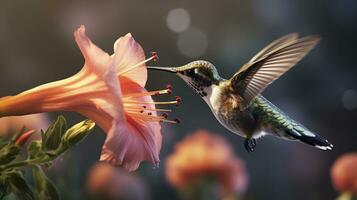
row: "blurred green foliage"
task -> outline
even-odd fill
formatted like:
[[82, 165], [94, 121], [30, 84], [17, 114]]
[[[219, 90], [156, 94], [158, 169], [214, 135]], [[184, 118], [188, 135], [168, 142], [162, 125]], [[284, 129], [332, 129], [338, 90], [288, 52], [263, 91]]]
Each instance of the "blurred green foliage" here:
[[[90, 120], [83, 121], [67, 129], [66, 120], [63, 116], [59, 116], [55, 122], [51, 124], [49, 128], [45, 131], [41, 131], [42, 140], [34, 140], [28, 145], [27, 149], [23, 148], [23, 141], [19, 142], [20, 139], [23, 140], [26, 133], [22, 131], [15, 135], [10, 139], [8, 141], [0, 140], [0, 200], [9, 197], [15, 197], [22, 200], [38, 199], [42, 200], [51, 199], [56, 200], [61, 198], [56, 188], [52, 182], [43, 171], [41, 166], [50, 166], [54, 160], [74, 146], [81, 142], [89, 133], [94, 128], [95, 123]], [[33, 185], [29, 185], [29, 181], [26, 181], [22, 167], [30, 167], [32, 171]], [[27, 150], [27, 158], [22, 161], [20, 154], [21, 150]]]

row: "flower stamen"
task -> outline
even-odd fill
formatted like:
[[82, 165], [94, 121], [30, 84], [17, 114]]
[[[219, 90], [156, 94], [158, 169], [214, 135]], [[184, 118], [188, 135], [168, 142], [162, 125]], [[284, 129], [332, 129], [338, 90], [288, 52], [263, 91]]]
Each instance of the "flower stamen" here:
[[172, 112], [172, 110], [170, 109], [152, 109], [148, 108], [144, 110], [152, 111], [165, 112]]
[[127, 111], [128, 114], [133, 117], [143, 119], [141, 120], [156, 122], [164, 122], [177, 124], [181, 122], [180, 121], [179, 119], [170, 120], [166, 118], [168, 117], [167, 113], [162, 114], [164, 115], [158, 116], [154, 115], [151, 113], [140, 113], [132, 111]]
[[125, 104], [144, 104], [159, 105], [160, 105], [176, 104], [177, 105], [179, 103], [176, 99], [175, 101], [171, 101], [159, 102], [150, 102], [134, 101], [125, 101], [124, 105]]
[[153, 61], [155, 61], [155, 62], [159, 60], [159, 58], [157, 52], [153, 51], [152, 53], [151, 51], [151, 55], [153, 58], [154, 56]]
[[180, 123], [181, 122], [177, 119], [171, 120], [163, 119], [165, 120], [161, 120], [160, 122], [164, 122], [176, 124]]
[[158, 59], [158, 57], [157, 52], [152, 52], [151, 54], [153, 55], [147, 59], [142, 61], [127, 69], [123, 71], [118, 73], [117, 75], [121, 75], [126, 73], [142, 65], [143, 64], [152, 60], [157, 61]]
[[[168, 84], [166, 87], [166, 89], [146, 92], [139, 93], [141, 92], [127, 94], [123, 96], [124, 102], [123, 100], [125, 112], [131, 116], [145, 121], [158, 122], [164, 122], [177, 124], [181, 121], [177, 119], [172, 120], [168, 119], [168, 112], [173, 111], [170, 109], [166, 109], [156, 108], [151, 105], [167, 105], [172, 104], [179, 105], [182, 99], [178, 96], [174, 96], [175, 100], [171, 101], [165, 101], [161, 102], [140, 100], [140, 97], [151, 96], [166, 94], [171, 94], [172, 86]], [[165, 112], [160, 115], [157, 114], [157, 112]]]
[[166, 89], [172, 90], [172, 85], [168, 84], [166, 85]]
[[126, 107], [125, 110], [128, 111], [138, 112], [142, 113], [146, 111], [164, 112], [172, 112], [172, 110], [171, 109], [167, 109], [151, 108], [142, 108], [130, 107]]
[[138, 97], [149, 96], [153, 96], [165, 94], [170, 94], [171, 92], [171, 90], [167, 89], [163, 89], [165, 90], [160, 90], [147, 92], [141, 93], [135, 93], [124, 95], [123, 94], [123, 98], [133, 98]]

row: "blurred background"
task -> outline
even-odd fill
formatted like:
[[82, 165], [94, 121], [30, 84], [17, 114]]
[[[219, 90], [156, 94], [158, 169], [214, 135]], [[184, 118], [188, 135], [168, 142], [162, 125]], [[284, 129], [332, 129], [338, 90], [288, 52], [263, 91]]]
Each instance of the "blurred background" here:
[[[197, 129], [204, 128], [227, 139], [237, 155], [245, 162], [250, 179], [246, 195], [250, 199], [332, 199], [337, 196], [332, 187], [329, 174], [330, 167], [340, 154], [357, 150], [357, 67], [355, 62], [357, 39], [357, 2], [353, 0], [316, 1], [304, 0], [273, 0], [268, 2], [263, 0], [248, 1], [238, 0], [217, 1], [211, 0], [181, 1], [165, 1], [161, 0], [141, 1], [134, 0], [118, 1], [75, 1], [6, 0], [0, 2], [0, 96], [12, 95], [40, 84], [65, 78], [80, 70], [83, 64], [83, 58], [73, 39], [72, 33], [81, 24], [86, 25], [88, 34], [96, 44], [108, 52], [112, 52], [113, 41], [130, 31], [149, 56], [151, 51], [157, 51], [160, 58], [159, 63], [150, 63], [163, 66], [184, 64], [197, 59], [203, 59], [212, 62], [218, 69], [222, 77], [228, 78], [234, 73], [257, 52], [271, 41], [287, 33], [296, 32], [302, 35], [318, 34], [322, 36], [321, 43], [294, 68], [266, 89], [263, 95], [293, 118], [325, 137], [335, 145], [333, 151], [326, 152], [297, 143], [280, 140], [269, 136], [259, 140], [254, 153], [247, 153], [243, 147], [243, 139], [231, 133], [219, 124], [203, 101], [177, 77], [159, 72], [149, 72], [148, 89], [164, 88], [167, 83], [174, 85], [174, 94], [182, 97], [183, 103], [172, 114], [181, 118], [182, 123], [178, 125], [164, 125], [160, 169], [153, 169], [152, 165], [144, 162], [134, 174], [141, 179], [146, 192], [145, 199], [178, 199], [176, 191], [167, 183], [164, 172], [166, 159], [173, 151], [176, 143]], [[70, 153], [66, 154], [55, 166], [47, 171], [59, 188], [64, 199], [86, 199], [85, 184], [89, 170], [98, 159], [105, 137], [101, 129], [97, 128], [90, 136]], [[70, 113], [64, 113], [72, 122], [77, 122], [84, 117]], [[60, 113], [51, 113], [52, 119]]]

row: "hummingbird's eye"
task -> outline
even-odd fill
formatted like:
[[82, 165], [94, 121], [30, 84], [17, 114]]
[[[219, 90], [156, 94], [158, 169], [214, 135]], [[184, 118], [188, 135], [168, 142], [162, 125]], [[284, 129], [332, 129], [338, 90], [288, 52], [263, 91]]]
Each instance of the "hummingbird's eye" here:
[[187, 72], [188, 77], [189, 76], [193, 76], [195, 73], [196, 72], [192, 69], [189, 69]]

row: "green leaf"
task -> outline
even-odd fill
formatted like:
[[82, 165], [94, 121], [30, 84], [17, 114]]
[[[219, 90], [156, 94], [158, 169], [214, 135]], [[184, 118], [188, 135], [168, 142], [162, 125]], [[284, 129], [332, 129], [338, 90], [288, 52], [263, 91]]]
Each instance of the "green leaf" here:
[[36, 188], [37, 193], [38, 195], [38, 199], [41, 200], [50, 200], [48, 199], [55, 200], [59, 200], [60, 198], [59, 194], [56, 188], [52, 182], [45, 174], [40, 166], [36, 165], [35, 165], [33, 166], [32, 167], [32, 171]]
[[34, 194], [31, 188], [28, 184], [24, 178], [22, 174], [19, 170], [14, 170], [6, 174], [9, 176], [8, 181], [11, 187], [11, 191], [19, 198], [17, 199], [26, 200], [33, 200], [34, 198]]
[[20, 148], [18, 146], [8, 143], [10, 144], [8, 144], [4, 146], [0, 149], [0, 165], [3, 165], [8, 163], [14, 160], [20, 152]]
[[7, 144], [3, 137], [0, 136], [0, 148], [1, 148]]
[[27, 151], [28, 157], [29, 159], [40, 158], [45, 156], [47, 155], [43, 152], [41, 146], [42, 148], [42, 142], [40, 141], [32, 141], [27, 147]]
[[64, 117], [63, 116], [59, 116], [55, 122], [48, 128], [46, 132], [41, 131], [42, 139], [42, 150], [46, 152], [48, 154], [55, 154], [55, 153], [59, 146], [60, 146], [63, 135], [65, 133], [66, 129], [66, 121]]
[[0, 199], [4, 199], [4, 197], [8, 195], [9, 193], [10, 195], [11, 189], [11, 188], [9, 184], [9, 183], [6, 178], [7, 176], [3, 174], [0, 174]]
[[85, 120], [71, 127], [71, 128], [67, 130], [63, 137], [62, 143], [67, 147], [73, 146], [81, 142], [90, 132], [93, 128], [94, 128], [95, 124], [93, 121], [89, 120]]

